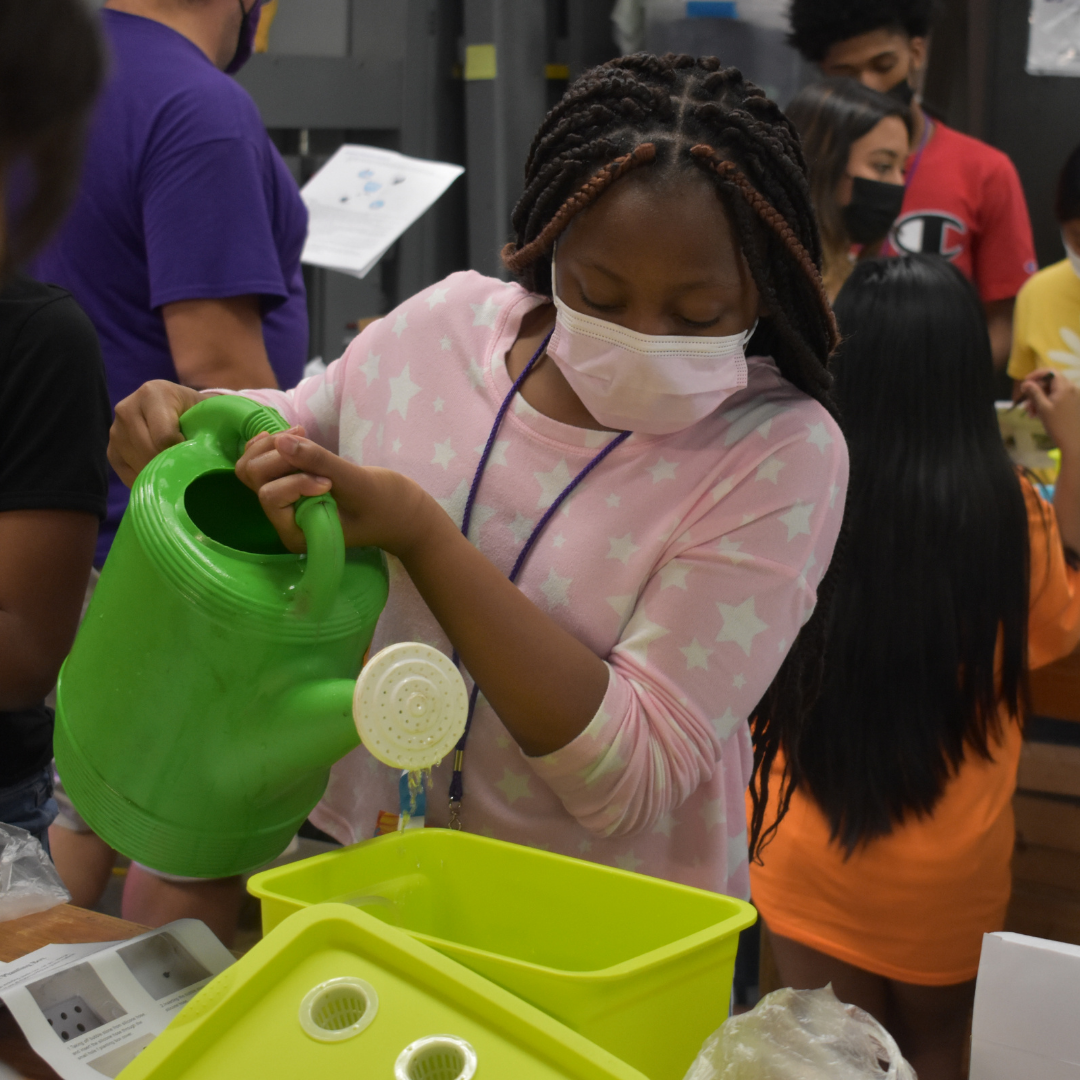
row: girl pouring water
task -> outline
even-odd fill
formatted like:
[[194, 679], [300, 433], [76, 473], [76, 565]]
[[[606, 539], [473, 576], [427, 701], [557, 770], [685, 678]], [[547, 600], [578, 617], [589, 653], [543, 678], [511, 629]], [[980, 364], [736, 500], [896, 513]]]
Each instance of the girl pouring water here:
[[[364, 330], [328, 370], [288, 392], [250, 391], [295, 426], [288, 434], [254, 438], [237, 467], [290, 549], [303, 550], [291, 507], [300, 496], [333, 492], [348, 544], [381, 546], [391, 564], [390, 594], [372, 648], [403, 640], [429, 641], [457, 658], [473, 690], [472, 722], [457, 751], [435, 769], [427, 800], [427, 825], [450, 825], [739, 896], [748, 895], [746, 788], [756, 767], [748, 721], [755, 723], [759, 788], [786, 725], [799, 724], [811, 705], [821, 665], [825, 574], [840, 528], [847, 477], [846, 447], [831, 411], [825, 363], [837, 335], [819, 275], [820, 250], [798, 138], [778, 107], [716, 59], [641, 54], [610, 62], [581, 76], [547, 117], [534, 141], [504, 260], [516, 280], [510, 284], [471, 272], [450, 275]], [[312, 821], [345, 844], [373, 835], [380, 813], [398, 806], [398, 775], [360, 748], [338, 763]], [[176, 418], [204, 395], [159, 381], [145, 386], [118, 407], [111, 460], [128, 483], [153, 454], [181, 439]]]

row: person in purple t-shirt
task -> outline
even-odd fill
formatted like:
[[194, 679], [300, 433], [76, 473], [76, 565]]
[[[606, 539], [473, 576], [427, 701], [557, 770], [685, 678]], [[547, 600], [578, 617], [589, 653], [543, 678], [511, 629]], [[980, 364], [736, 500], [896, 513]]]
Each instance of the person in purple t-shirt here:
[[[31, 266], [33, 277], [65, 287], [86, 311], [100, 336], [112, 406], [149, 380], [164, 379], [199, 388], [293, 387], [300, 379], [306, 358], [308, 327], [300, 260], [308, 219], [296, 185], [269, 138], [252, 98], [225, 73], [237, 70], [250, 54], [262, 0], [108, 0], [102, 13], [104, 34], [112, 56], [112, 71], [90, 131], [81, 185], [71, 212], [56, 239]], [[126, 916], [153, 925], [188, 914], [204, 918], [223, 938], [231, 937], [241, 897], [238, 881], [185, 882], [162, 879], [135, 865], [129, 873], [123, 902]], [[90, 902], [107, 880], [114, 855], [62, 801], [60, 817], [52, 832], [57, 862], [72, 891]], [[110, 478], [108, 515], [100, 531], [95, 563], [102, 565], [128, 500], [128, 491], [114, 473]]]

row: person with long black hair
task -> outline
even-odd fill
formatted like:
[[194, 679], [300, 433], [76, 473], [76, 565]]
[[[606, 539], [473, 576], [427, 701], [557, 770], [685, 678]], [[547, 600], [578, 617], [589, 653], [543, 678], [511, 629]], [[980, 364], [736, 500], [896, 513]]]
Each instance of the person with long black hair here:
[[44, 702], [75, 635], [100, 521], [106, 510], [107, 469], [105, 454], [110, 414], [100, 350], [92, 324], [69, 293], [26, 276], [21, 269], [58, 226], [77, 187], [86, 126], [106, 67], [92, 15], [81, 0], [35, 0], [21, 3], [0, 3], [0, 822], [26, 829], [48, 846], [47, 829], [57, 812], [51, 776], [53, 714]]
[[774, 830], [751, 874], [753, 895], [768, 928], [781, 981], [799, 988], [832, 983], [840, 999], [865, 1007], [889, 1028], [922, 1080], [958, 1079], [983, 934], [1001, 929], [1009, 896], [1014, 827], [1011, 803], [1020, 751], [1028, 671], [1070, 652], [1080, 639], [1080, 583], [1071, 553], [1080, 550], [1080, 391], [1060, 377], [1043, 393], [1036, 372], [1022, 392], [1061, 447], [1063, 465], [1052, 508], [1008, 460], [995, 420], [988, 336], [976, 293], [958, 270], [936, 255], [866, 261], [855, 268], [834, 306], [844, 340], [832, 363], [853, 466], [845, 519], [848, 539], [829, 626], [822, 695], [773, 765], [768, 818]]

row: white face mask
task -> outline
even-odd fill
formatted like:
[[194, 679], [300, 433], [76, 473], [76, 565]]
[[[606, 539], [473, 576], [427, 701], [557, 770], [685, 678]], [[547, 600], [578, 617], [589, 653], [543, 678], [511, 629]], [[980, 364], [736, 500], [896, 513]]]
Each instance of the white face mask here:
[[1071, 248], [1065, 238], [1064, 232], [1062, 235], [1062, 240], [1068, 260], [1075, 274], [1080, 278], [1080, 255]]
[[552, 261], [553, 299], [557, 309], [556, 326], [546, 350], [590, 414], [606, 427], [655, 435], [671, 434], [688, 428], [716, 410], [724, 400], [747, 386], [747, 371], [744, 348], [758, 324], [741, 333], [720, 337], [647, 335], [574, 310], [557, 297], [554, 255]]

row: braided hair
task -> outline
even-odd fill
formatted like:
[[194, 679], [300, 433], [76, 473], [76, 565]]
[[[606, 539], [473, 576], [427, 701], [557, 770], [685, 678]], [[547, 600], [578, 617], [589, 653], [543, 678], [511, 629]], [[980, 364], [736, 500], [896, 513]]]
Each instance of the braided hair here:
[[[715, 57], [636, 54], [610, 61], [581, 75], [546, 117], [533, 142], [526, 165], [525, 190], [511, 216], [517, 239], [502, 250], [505, 265], [529, 290], [552, 296], [550, 252], [571, 221], [622, 176], [643, 168], [655, 180], [695, 173], [711, 180], [728, 212], [765, 310], [748, 351], [771, 356], [784, 377], [835, 415], [826, 361], [839, 340], [835, 321], [820, 278], [821, 248], [799, 136], [779, 108], [734, 68], [724, 68]], [[822, 677], [826, 626], [835, 575], [831, 569], [822, 581], [815, 610], [750, 719], [755, 741], [749, 849], [756, 856], [786, 811], [799, 772], [796, 754], [799, 734], [819, 692]], [[787, 762], [781, 782], [780, 814], [764, 829], [771, 766], [782, 748]]]

